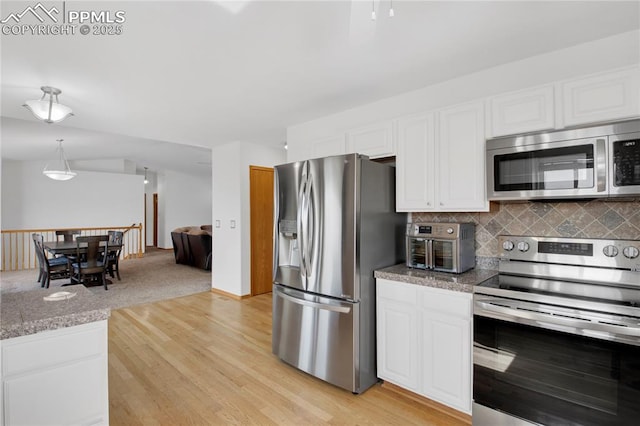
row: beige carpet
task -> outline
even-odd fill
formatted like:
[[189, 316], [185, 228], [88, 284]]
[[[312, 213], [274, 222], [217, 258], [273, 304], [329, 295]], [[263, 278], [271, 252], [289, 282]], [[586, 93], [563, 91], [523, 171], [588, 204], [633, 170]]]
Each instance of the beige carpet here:
[[[211, 290], [211, 272], [184, 265], [179, 265], [175, 263], [172, 250], [163, 250], [148, 248], [143, 258], [120, 260], [120, 268], [121, 282], [114, 277], [106, 292], [102, 286], [92, 286], [88, 288], [105, 301], [106, 305], [113, 309], [179, 297]], [[38, 269], [24, 271], [8, 272], [0, 272], [0, 293], [36, 290], [40, 289], [40, 284], [36, 282]], [[49, 288], [56, 288], [68, 283], [68, 279], [52, 280]]]

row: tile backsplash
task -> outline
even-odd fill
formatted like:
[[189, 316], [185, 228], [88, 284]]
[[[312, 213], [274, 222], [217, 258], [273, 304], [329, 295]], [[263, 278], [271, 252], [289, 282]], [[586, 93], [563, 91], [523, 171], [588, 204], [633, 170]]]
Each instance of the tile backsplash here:
[[640, 198], [619, 200], [609, 199], [574, 202], [535, 202], [491, 203], [491, 212], [475, 213], [412, 213], [410, 220], [414, 222], [472, 222], [476, 224], [476, 255], [483, 257], [494, 257], [498, 255], [497, 236], [504, 234], [517, 235], [559, 237], [628, 239], [640, 240]]

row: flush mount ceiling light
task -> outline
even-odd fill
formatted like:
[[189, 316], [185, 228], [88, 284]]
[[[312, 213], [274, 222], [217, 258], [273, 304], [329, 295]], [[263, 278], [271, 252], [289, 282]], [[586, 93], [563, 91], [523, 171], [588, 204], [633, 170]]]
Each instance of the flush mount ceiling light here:
[[69, 166], [68, 162], [64, 154], [62, 146], [63, 139], [57, 139], [58, 147], [56, 150], [56, 156], [52, 162], [53, 166], [51, 169], [48, 162], [43, 171], [43, 174], [51, 179], [61, 181], [65, 181], [71, 179], [77, 175], [77, 173], [72, 171]]
[[73, 115], [72, 110], [68, 107], [59, 103], [58, 95], [62, 93], [60, 89], [48, 86], [42, 86], [43, 95], [40, 100], [30, 100], [25, 102], [24, 106], [33, 113], [35, 117], [49, 124], [59, 122], [68, 117]]

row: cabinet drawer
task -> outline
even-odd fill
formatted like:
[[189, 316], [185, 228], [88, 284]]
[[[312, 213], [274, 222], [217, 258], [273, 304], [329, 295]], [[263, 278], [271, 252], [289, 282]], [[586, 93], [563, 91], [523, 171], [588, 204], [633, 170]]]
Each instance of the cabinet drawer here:
[[100, 356], [107, 353], [107, 320], [59, 329], [6, 340], [2, 342], [2, 372], [5, 377], [11, 375], [24, 372], [58, 365], [94, 356]]
[[376, 279], [377, 287], [377, 297], [401, 302], [413, 305], [415, 305], [417, 300], [417, 291], [419, 286], [412, 284], [408, 284], [382, 279]]
[[471, 317], [471, 304], [472, 294], [458, 292], [450, 290], [446, 290], [431, 288], [423, 288], [419, 295], [419, 306], [426, 310], [440, 312], [468, 319]]

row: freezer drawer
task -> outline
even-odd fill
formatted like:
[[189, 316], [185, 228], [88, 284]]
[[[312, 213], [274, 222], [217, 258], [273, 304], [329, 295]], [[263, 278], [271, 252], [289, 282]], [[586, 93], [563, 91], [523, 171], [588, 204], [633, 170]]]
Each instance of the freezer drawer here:
[[288, 364], [337, 386], [358, 393], [362, 390], [357, 367], [358, 363], [357, 320], [359, 316], [359, 304], [322, 297], [274, 285], [273, 292], [273, 328], [272, 345], [273, 353]]

